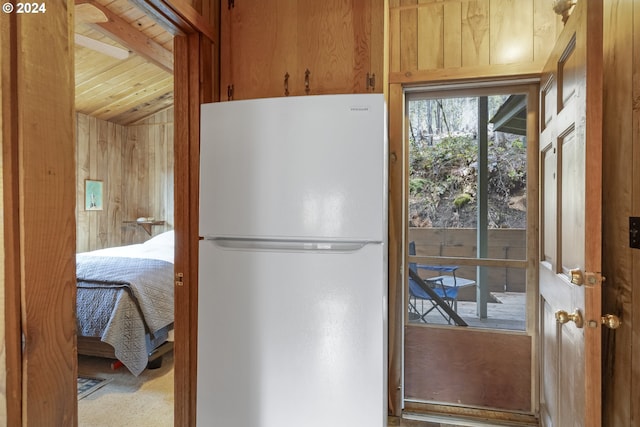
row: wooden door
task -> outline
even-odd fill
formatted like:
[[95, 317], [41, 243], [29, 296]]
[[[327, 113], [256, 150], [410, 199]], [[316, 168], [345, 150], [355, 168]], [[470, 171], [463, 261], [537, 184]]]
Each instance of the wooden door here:
[[576, 426], [597, 427], [601, 425], [601, 261], [602, 58], [602, 3], [598, 1], [579, 1], [559, 38], [542, 74], [540, 98], [541, 225], [540, 302], [541, 426]]

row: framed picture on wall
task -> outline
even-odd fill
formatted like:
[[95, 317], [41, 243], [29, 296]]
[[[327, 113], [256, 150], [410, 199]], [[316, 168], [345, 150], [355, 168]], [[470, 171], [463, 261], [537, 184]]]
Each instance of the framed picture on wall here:
[[85, 182], [85, 210], [103, 210], [103, 181], [98, 180], [94, 180], [87, 179]]

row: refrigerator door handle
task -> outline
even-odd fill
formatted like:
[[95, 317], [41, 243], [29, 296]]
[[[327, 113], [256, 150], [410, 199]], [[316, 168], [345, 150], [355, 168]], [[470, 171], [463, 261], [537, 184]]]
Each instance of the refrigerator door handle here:
[[379, 244], [382, 242], [366, 241], [332, 241], [296, 240], [262, 239], [234, 238], [218, 237], [206, 237], [203, 239], [209, 241], [217, 246], [224, 249], [239, 250], [259, 250], [272, 251], [295, 252], [303, 252], [307, 251], [312, 252], [354, 252], [359, 250], [369, 244]]

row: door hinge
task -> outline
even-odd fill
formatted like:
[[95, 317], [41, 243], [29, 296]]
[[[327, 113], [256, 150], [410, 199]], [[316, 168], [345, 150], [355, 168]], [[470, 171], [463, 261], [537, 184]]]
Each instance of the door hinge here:
[[234, 85], [232, 84], [230, 85], [228, 85], [227, 90], [228, 101], [229, 101], [233, 100], [234, 92]]
[[183, 286], [184, 284], [183, 280], [184, 278], [184, 274], [182, 273], [176, 273], [175, 278], [175, 285], [178, 286]]
[[235, 0], [228, 0], [228, 8], [229, 10], [235, 7]]
[[372, 89], [370, 90], [375, 90], [375, 73], [372, 74], [368, 73], [367, 72], [366, 81], [366, 88], [367, 90]]

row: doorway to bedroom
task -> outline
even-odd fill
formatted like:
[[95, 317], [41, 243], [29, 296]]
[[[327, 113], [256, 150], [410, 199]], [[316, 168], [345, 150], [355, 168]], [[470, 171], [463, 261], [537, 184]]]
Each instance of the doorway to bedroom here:
[[[75, 5], [75, 30], [76, 216], [76, 252], [103, 256], [107, 259], [126, 258], [139, 260], [135, 269], [167, 272], [153, 291], [133, 289], [115, 292], [104, 288], [96, 291], [93, 282], [88, 286], [79, 285], [77, 303], [79, 374], [88, 377], [104, 377], [111, 381], [78, 402], [79, 426], [103, 425], [105, 418], [122, 425], [140, 425], [145, 413], [138, 408], [151, 408], [167, 426], [173, 426], [173, 355], [166, 345], [172, 343], [174, 271], [174, 114], [173, 35], [136, 6], [125, 0], [117, 0], [105, 5], [94, 2]], [[148, 308], [149, 292], [163, 291], [162, 306], [154, 309], [160, 320], [155, 326], [144, 317]], [[116, 405], [109, 401], [114, 395], [127, 398]], [[114, 267], [121, 276], [125, 271], [125, 267]], [[139, 307], [143, 317], [134, 316]], [[115, 413], [124, 418], [113, 421]]]

